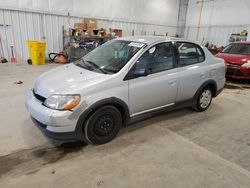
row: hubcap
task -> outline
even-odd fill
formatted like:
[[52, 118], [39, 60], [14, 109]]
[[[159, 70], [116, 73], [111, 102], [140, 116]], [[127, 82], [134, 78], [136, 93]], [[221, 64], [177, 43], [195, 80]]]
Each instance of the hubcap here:
[[207, 108], [211, 101], [212, 97], [211, 91], [208, 89], [206, 90], [204, 90], [200, 97], [200, 105], [203, 109], [206, 108]]
[[94, 130], [95, 134], [101, 137], [104, 137], [108, 135], [112, 132], [114, 128], [114, 124], [112, 116], [108, 115], [103, 115], [98, 118], [94, 127]]

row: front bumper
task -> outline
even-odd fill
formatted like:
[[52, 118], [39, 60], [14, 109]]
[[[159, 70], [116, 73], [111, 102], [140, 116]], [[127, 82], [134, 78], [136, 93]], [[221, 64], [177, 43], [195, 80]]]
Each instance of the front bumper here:
[[243, 79], [250, 79], [250, 68], [237, 67], [227, 66], [226, 77], [228, 78]]
[[52, 132], [46, 129], [47, 127], [47, 125], [45, 125], [35, 119], [31, 116], [31, 118], [34, 124], [41, 130], [43, 134], [47, 136], [49, 138], [53, 140], [59, 141], [62, 142], [68, 142], [72, 141], [81, 140], [81, 136], [80, 138], [76, 131], [72, 132]]
[[49, 137], [53, 139], [60, 140], [68, 140], [77, 139], [76, 127], [77, 121], [78, 120], [71, 119], [69, 118], [72, 113], [74, 112], [70, 111], [61, 111], [50, 109], [43, 105], [42, 102], [37, 99], [34, 95], [32, 91], [33, 90], [29, 90], [26, 96], [25, 105], [36, 125]]

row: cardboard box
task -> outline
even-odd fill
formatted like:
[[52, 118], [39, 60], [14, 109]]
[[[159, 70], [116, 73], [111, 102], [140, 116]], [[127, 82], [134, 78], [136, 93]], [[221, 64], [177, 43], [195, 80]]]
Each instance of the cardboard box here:
[[97, 23], [97, 19], [93, 18], [84, 17], [86, 18], [83, 19], [83, 23]]
[[85, 22], [87, 29], [96, 29], [97, 27], [97, 19], [93, 18], [84, 18], [83, 21], [84, 24]]
[[93, 30], [89, 30], [87, 31], [89, 36], [94, 36]]
[[87, 23], [87, 29], [96, 29], [96, 23]]
[[112, 29], [111, 32], [112, 33], [116, 34], [115, 35], [115, 36], [120, 37], [122, 37], [122, 30], [120, 29]]
[[99, 35], [100, 37], [104, 37], [108, 36], [109, 33], [107, 29], [101, 28], [99, 31]]
[[81, 35], [83, 35], [85, 30], [87, 30], [87, 24], [85, 23], [75, 23], [74, 25], [74, 29]]
[[86, 31], [87, 27], [87, 24], [85, 23], [75, 23], [74, 26], [75, 29], [78, 30], [84, 30], [85, 29]]

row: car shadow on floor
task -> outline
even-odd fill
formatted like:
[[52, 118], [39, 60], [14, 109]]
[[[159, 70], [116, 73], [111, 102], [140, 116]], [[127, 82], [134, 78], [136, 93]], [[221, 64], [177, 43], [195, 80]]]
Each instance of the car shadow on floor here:
[[[41, 167], [61, 161], [71, 159], [75, 157], [80, 156], [84, 153], [88, 155], [97, 154], [96, 152], [102, 153], [100, 155], [115, 153], [132, 144], [138, 144], [156, 137], [167, 134], [160, 130], [154, 129], [156, 131], [153, 135], [140, 137], [130, 134], [135, 131], [139, 131], [145, 127], [159, 125], [165, 128], [180, 126], [179, 128], [182, 127], [187, 118], [191, 118], [191, 122], [190, 119], [185, 126], [197, 126], [202, 119], [207, 118], [207, 120], [212, 118], [214, 119], [224, 113], [220, 106], [216, 104], [212, 104], [209, 110], [203, 113], [195, 112], [189, 108], [167, 112], [159, 112], [154, 114], [148, 115], [143, 116], [131, 123], [122, 128], [120, 132], [116, 138], [110, 143], [104, 145], [98, 146], [93, 146], [86, 148], [86, 143], [79, 141], [59, 144], [52, 141], [52, 145], [47, 145], [39, 146], [29, 149], [24, 149], [4, 156], [0, 156], [0, 177], [6, 173], [17, 174], [21, 172], [28, 174], [36, 173]], [[130, 140], [131, 136], [134, 139]], [[85, 153], [86, 150], [89, 153]]]
[[126, 134], [126, 132], [131, 132], [144, 127], [152, 125], [158, 125], [165, 128], [169, 128], [180, 129], [181, 127], [186, 128], [184, 127], [196, 126], [200, 124], [200, 122], [205, 121], [216, 120], [214, 119], [219, 118], [225, 113], [222, 107], [214, 103], [212, 103], [210, 107], [207, 111], [203, 112], [197, 112], [190, 108], [186, 108], [182, 109], [167, 111], [157, 112], [153, 114], [143, 116], [137, 119], [133, 122], [127, 125], [121, 130], [119, 135]]

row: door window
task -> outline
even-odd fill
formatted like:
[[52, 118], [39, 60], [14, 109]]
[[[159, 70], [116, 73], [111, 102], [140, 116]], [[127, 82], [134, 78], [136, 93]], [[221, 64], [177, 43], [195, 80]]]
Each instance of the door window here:
[[173, 58], [172, 44], [169, 42], [165, 43], [161, 43], [156, 45], [152, 47], [143, 54], [138, 60], [135, 65], [134, 70], [143, 70], [143, 69], [147, 71], [147, 74], [151, 74], [167, 70], [171, 69], [174, 67]]
[[176, 44], [179, 54], [179, 62], [180, 66], [186, 66], [202, 62], [205, 60], [205, 56], [203, 50], [197, 45], [192, 43], [182, 42], [177, 42]]

